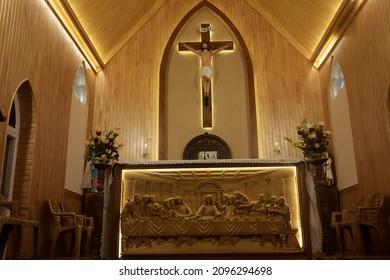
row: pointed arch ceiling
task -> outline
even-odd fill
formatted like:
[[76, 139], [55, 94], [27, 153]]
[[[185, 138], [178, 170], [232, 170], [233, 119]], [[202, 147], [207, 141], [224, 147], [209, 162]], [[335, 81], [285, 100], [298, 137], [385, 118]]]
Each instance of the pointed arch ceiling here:
[[[45, 0], [66, 28], [82, 51], [95, 71], [99, 71], [138, 30], [141, 26], [147, 22], [155, 12], [168, 2], [167, 0]], [[354, 16], [364, 0], [279, 0], [275, 1], [253, 0], [239, 0], [246, 1], [279, 32], [306, 58], [312, 62], [318, 68]]]

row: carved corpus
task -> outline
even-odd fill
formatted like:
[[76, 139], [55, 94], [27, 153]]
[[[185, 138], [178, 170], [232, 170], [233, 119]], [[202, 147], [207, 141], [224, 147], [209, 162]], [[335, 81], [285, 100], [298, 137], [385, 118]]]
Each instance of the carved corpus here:
[[310, 245], [304, 243], [308, 240], [308, 233], [305, 229], [308, 224], [308, 214], [304, 214], [306, 195], [303, 187], [304, 177], [304, 164], [299, 161], [280, 161], [276, 162], [223, 160], [214, 162], [192, 161], [172, 161], [126, 164], [119, 164], [115, 166], [121, 177], [113, 179], [121, 182], [120, 213], [120, 231], [121, 245], [119, 250], [122, 257], [140, 254], [162, 254], [199, 253], [203, 254], [234, 253], [302, 253], [304, 249], [310, 249]]

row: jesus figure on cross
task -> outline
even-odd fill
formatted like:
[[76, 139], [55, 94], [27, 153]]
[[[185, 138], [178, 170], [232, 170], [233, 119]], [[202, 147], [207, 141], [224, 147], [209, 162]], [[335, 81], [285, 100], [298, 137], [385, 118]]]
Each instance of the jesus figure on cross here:
[[212, 29], [209, 23], [205, 24], [201, 24], [201, 28], [200, 30], [201, 36], [201, 40], [197, 42], [179, 42], [179, 51], [190, 51], [196, 54], [200, 57], [201, 61], [201, 73], [200, 73], [202, 84], [201, 88], [202, 92], [202, 100], [203, 127], [206, 128], [212, 127], [212, 89], [211, 85], [213, 73], [212, 63], [212, 59], [213, 55], [224, 50], [233, 50], [233, 41], [210, 41], [210, 32]]
[[214, 50], [210, 50], [209, 45], [207, 42], [202, 42], [201, 49], [202, 50], [197, 50], [195, 49], [183, 42], [183, 43], [180, 44], [188, 50], [200, 56], [201, 60], [201, 76], [203, 83], [203, 89], [206, 100], [208, 99], [210, 88], [211, 79], [213, 74], [213, 70], [211, 64], [212, 56], [217, 53], [231, 46], [233, 44], [229, 43], [228, 43]]

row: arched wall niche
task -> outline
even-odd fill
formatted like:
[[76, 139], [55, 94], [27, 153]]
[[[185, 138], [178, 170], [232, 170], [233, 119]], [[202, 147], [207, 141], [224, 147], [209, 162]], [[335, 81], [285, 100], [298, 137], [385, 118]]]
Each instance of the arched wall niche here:
[[[183, 28], [197, 13], [203, 9], [208, 9], [213, 13], [224, 23], [234, 36], [237, 44], [235, 45], [239, 46], [245, 66], [246, 78], [246, 87], [248, 114], [248, 157], [251, 158], [258, 158], [258, 147], [255, 100], [254, 85], [253, 68], [248, 49], [240, 33], [231, 21], [218, 9], [210, 3], [206, 1], [202, 1], [184, 16], [173, 32], [165, 48], [160, 66], [159, 111], [159, 160], [167, 159], [168, 141], [168, 129], [169, 129], [167, 120], [168, 116], [168, 102], [167, 104], [168, 94], [167, 90], [168, 86], [168, 70], [172, 48], [176, 46], [177, 40]], [[234, 157], [234, 151], [232, 150], [233, 155]], [[200, 41], [200, 34], [198, 40]]]

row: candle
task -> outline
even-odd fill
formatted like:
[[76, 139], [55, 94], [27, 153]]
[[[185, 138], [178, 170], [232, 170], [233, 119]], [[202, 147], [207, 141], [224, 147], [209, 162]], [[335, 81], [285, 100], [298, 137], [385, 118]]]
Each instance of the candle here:
[[278, 155], [281, 153], [281, 149], [279, 143], [277, 142], [275, 142], [274, 147], [274, 153]]
[[144, 154], [148, 154], [148, 144], [146, 141], [144, 144]]

